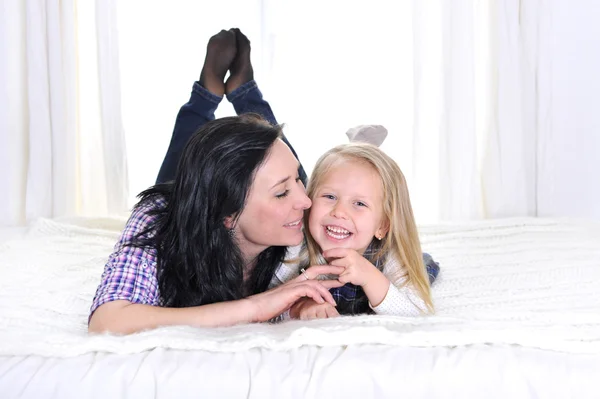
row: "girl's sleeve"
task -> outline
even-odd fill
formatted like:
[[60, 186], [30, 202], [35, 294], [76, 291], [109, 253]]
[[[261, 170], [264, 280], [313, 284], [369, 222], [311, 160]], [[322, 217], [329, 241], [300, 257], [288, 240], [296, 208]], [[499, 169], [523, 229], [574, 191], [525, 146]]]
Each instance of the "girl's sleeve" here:
[[369, 303], [369, 305], [376, 314], [384, 315], [407, 316], [418, 316], [424, 313], [427, 309], [424, 302], [416, 292], [409, 286], [398, 287], [390, 282], [389, 288], [385, 298], [378, 306], [374, 307]]
[[[390, 283], [387, 294], [382, 302], [377, 306], [373, 307], [371, 303], [368, 304], [376, 314], [386, 315], [407, 316], [419, 316], [427, 313], [427, 306], [415, 289], [411, 285], [403, 284], [406, 280], [400, 279], [396, 284]], [[384, 266], [384, 273], [387, 277], [394, 271], [399, 269], [397, 261], [391, 258]]]

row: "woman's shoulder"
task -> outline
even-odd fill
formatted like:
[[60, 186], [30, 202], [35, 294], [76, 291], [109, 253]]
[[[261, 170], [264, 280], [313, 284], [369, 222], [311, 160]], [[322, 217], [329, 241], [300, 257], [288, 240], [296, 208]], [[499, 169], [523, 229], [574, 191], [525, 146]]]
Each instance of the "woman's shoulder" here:
[[117, 245], [119, 246], [123, 246], [132, 242], [141, 234], [147, 237], [150, 234], [155, 222], [159, 215], [160, 211], [166, 207], [167, 203], [163, 196], [155, 196], [148, 198], [144, 198], [137, 203], [133, 208], [128, 220], [122, 232], [121, 236]]
[[142, 198], [133, 208], [130, 217], [129, 222], [134, 222], [137, 224], [147, 224], [153, 222], [157, 217], [160, 212], [166, 208], [167, 202], [164, 196], [160, 195], [153, 195], [155, 196]]
[[152, 211], [163, 210], [167, 205], [167, 201], [164, 195], [160, 194], [152, 194], [154, 195], [144, 197], [133, 207], [133, 211], [132, 213], [136, 212], [145, 213], [151, 213]]

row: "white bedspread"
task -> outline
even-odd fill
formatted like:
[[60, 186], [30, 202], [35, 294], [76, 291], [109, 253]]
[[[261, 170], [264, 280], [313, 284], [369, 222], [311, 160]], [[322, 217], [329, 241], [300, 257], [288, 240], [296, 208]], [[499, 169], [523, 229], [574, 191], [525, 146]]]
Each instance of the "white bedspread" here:
[[516, 344], [526, 347], [585, 354], [600, 354], [600, 225], [581, 222], [537, 219], [513, 219], [420, 227], [423, 248], [441, 263], [441, 273], [433, 289], [437, 315], [426, 318], [403, 318], [368, 316], [305, 322], [290, 322], [277, 325], [261, 324], [216, 329], [164, 328], [128, 336], [88, 335], [86, 331], [88, 311], [105, 262], [124, 223], [122, 219], [78, 219], [63, 223], [43, 219], [33, 226], [25, 238], [0, 244], [0, 355], [32, 355], [68, 357], [99, 351], [118, 354], [139, 353], [153, 348], [188, 349], [228, 352], [261, 348], [287, 350], [307, 345], [330, 347], [354, 344], [385, 344], [398, 347], [450, 347], [474, 344]]
[[597, 378], [600, 367], [600, 355], [572, 354], [513, 346], [481, 345], [451, 348], [421, 348], [363, 344], [347, 346], [327, 347], [304, 346], [300, 348], [280, 351], [257, 348], [239, 352], [214, 352], [164, 349], [160, 348], [129, 355], [94, 353], [68, 358], [45, 358], [38, 356], [0, 358], [0, 398], [5, 399], [20, 398], [44, 399], [195, 398], [275, 398], [280, 399], [387, 398], [434, 399], [477, 398], [494, 399], [588, 399], [598, 399], [600, 395]]

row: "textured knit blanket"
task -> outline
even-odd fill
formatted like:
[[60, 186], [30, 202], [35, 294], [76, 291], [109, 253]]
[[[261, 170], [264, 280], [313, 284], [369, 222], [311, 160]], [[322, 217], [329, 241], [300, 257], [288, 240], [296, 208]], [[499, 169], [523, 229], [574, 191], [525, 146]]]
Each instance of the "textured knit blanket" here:
[[436, 316], [415, 318], [372, 316], [348, 317], [314, 321], [292, 321], [279, 324], [258, 324], [212, 329], [184, 327], [168, 327], [126, 336], [87, 334], [88, 311], [106, 260], [124, 224], [125, 219], [76, 219], [67, 221], [38, 220], [24, 238], [0, 244], [0, 355], [34, 355], [65, 357], [96, 351], [119, 353], [134, 353], [158, 347], [193, 350], [234, 351], [260, 347], [286, 351], [304, 345], [332, 346], [373, 343], [396, 346], [449, 347], [476, 344], [517, 345], [566, 352], [600, 354], [600, 224], [562, 220], [532, 219], [513, 219], [428, 226], [421, 226], [422, 247], [440, 263], [441, 271], [433, 289]]

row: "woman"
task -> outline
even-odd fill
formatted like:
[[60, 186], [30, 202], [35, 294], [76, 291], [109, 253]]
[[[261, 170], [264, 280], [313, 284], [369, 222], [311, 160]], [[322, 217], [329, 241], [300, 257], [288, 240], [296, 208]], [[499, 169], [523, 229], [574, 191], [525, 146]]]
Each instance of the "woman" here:
[[[276, 123], [272, 113], [253, 80], [249, 42], [239, 30], [222, 31], [210, 39], [200, 81], [195, 83], [191, 98], [179, 113], [170, 146], [158, 176], [157, 185], [143, 192], [106, 266], [90, 312], [89, 332], [129, 333], [165, 325], [221, 326], [270, 320], [286, 311], [300, 298], [309, 297], [320, 303], [336, 303], [327, 289], [340, 286], [338, 281], [314, 281], [319, 274], [338, 274], [343, 270], [335, 266], [316, 266], [292, 280], [268, 291], [268, 286], [277, 284], [276, 270], [285, 257], [287, 246], [297, 246], [302, 240], [302, 215], [311, 203], [305, 193], [303, 182], [306, 177], [291, 148]], [[232, 103], [239, 114], [252, 111], [262, 114], [271, 124], [254, 114], [214, 120], [214, 112], [224, 93]], [[230, 78], [223, 84], [223, 79], [229, 68]]]

